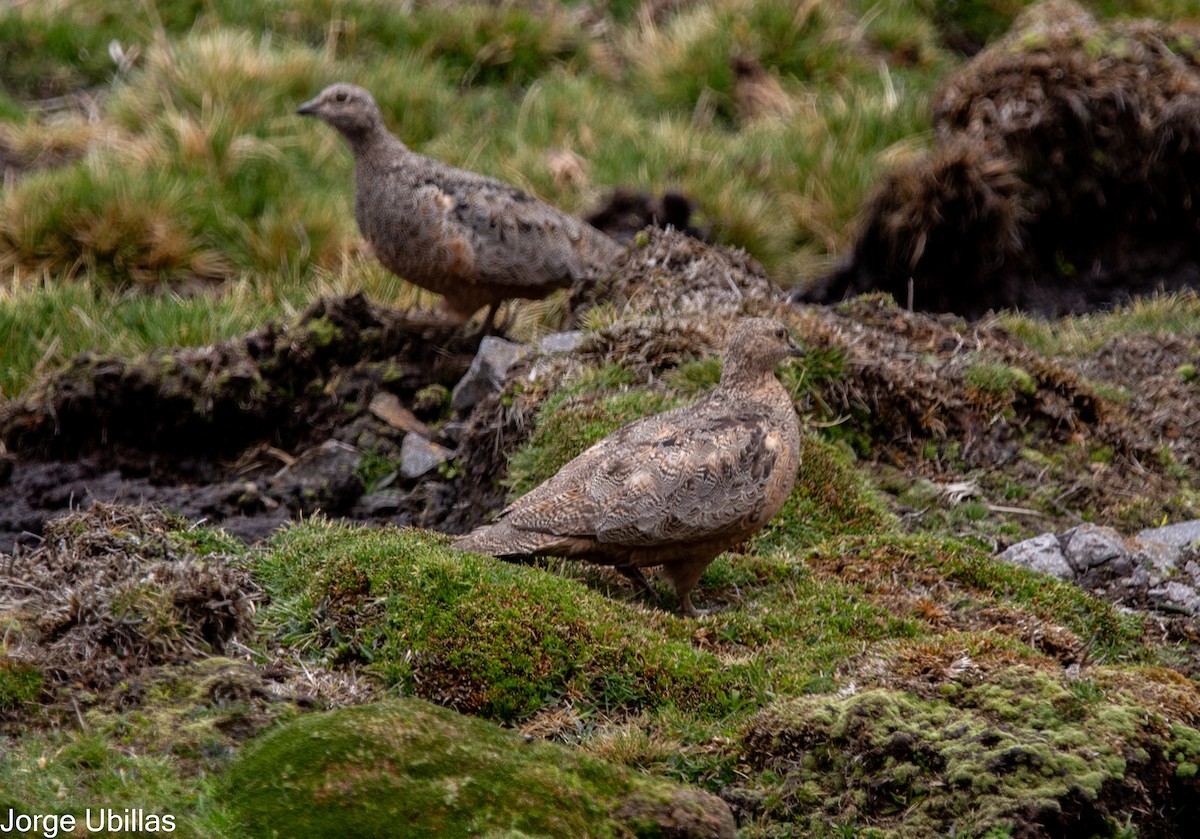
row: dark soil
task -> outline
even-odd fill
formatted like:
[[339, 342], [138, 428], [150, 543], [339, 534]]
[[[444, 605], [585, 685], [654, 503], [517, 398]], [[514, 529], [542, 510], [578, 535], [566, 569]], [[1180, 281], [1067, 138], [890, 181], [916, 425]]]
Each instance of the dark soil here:
[[[162, 351], [131, 359], [80, 356], [0, 413], [0, 552], [36, 545], [48, 519], [94, 502], [156, 503], [254, 542], [296, 516], [318, 512], [365, 522], [411, 524], [460, 533], [505, 503], [508, 457], [530, 438], [542, 399], [586, 369], [617, 363], [644, 386], [660, 387], [664, 376], [684, 362], [720, 352], [728, 325], [744, 315], [772, 314], [787, 319], [810, 350], [799, 405], [825, 437], [843, 441], [874, 469], [898, 512], [919, 529], [923, 512], [906, 493], [916, 480], [969, 485], [982, 504], [1013, 510], [983, 513], [1008, 525], [1000, 542], [1076, 524], [1083, 517], [1129, 529], [1197, 516], [1184, 491], [1200, 462], [1200, 443], [1192, 431], [1200, 380], [1178, 373], [1200, 360], [1200, 337], [1115, 337], [1087, 358], [1068, 360], [1041, 357], [992, 320], [971, 324], [959, 318], [908, 312], [882, 297], [863, 298], [836, 309], [788, 307], [754, 260], [673, 231], [648, 230], [606, 283], [574, 295], [577, 312], [599, 305], [620, 313], [609, 325], [586, 333], [572, 352], [528, 356], [511, 370], [502, 391], [485, 397], [465, 414], [450, 411], [448, 393], [469, 367], [478, 341], [443, 322], [370, 304], [361, 295], [321, 300], [291, 325], [270, 324], [240, 339], [200, 349]], [[453, 453], [446, 467], [408, 478], [399, 469], [401, 444], [415, 432]], [[1014, 487], [1028, 492], [1018, 506], [1009, 501]]]
[[[83, 354], [28, 396], [0, 408], [0, 439], [8, 452], [8, 479], [0, 481], [0, 551], [10, 552], [17, 543], [35, 544], [47, 519], [71, 508], [85, 507], [94, 500], [159, 503], [190, 517], [221, 525], [245, 539], [258, 539], [293, 516], [321, 511], [334, 515], [351, 514], [372, 479], [372, 461], [385, 474], [407, 432], [371, 411], [374, 398], [388, 393], [414, 409], [413, 418], [430, 421], [440, 418], [445, 405], [420, 393], [431, 385], [453, 386], [469, 366], [479, 339], [435, 320], [370, 305], [362, 295], [320, 300], [293, 325], [271, 324], [238, 340], [199, 349], [172, 350], [124, 360]], [[377, 503], [361, 516], [403, 523], [424, 523], [439, 498], [439, 480], [428, 480], [392, 505]]]

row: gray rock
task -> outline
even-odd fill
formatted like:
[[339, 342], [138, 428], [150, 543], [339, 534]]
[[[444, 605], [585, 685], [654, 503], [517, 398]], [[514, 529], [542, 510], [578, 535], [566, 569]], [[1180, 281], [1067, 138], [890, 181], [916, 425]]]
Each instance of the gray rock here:
[[384, 489], [362, 496], [355, 505], [352, 512], [358, 516], [372, 517], [394, 514], [399, 510], [409, 495], [405, 492], [393, 489]]
[[999, 555], [1000, 559], [1066, 580], [1072, 580], [1075, 575], [1074, 570], [1067, 561], [1058, 536], [1052, 533], [1046, 533], [1013, 545]]
[[304, 451], [300, 456], [274, 474], [267, 483], [267, 493], [275, 499], [300, 512], [309, 513], [319, 509], [328, 512], [338, 512], [348, 509], [363, 492], [364, 486], [357, 471], [362, 459], [361, 453], [354, 447], [343, 442], [332, 439]]
[[1143, 531], [1138, 538], [1124, 538], [1113, 528], [1084, 524], [1060, 534], [1044, 534], [1014, 545], [1000, 554], [1000, 558], [1070, 581], [1095, 594], [1125, 606], [1171, 614], [1200, 615], [1200, 565], [1189, 554], [1192, 521], [1180, 525]]
[[1082, 573], [1101, 565], [1117, 560], [1127, 559], [1130, 552], [1123, 539], [1118, 532], [1111, 528], [1088, 524], [1083, 524], [1069, 530], [1063, 535], [1065, 557], [1069, 564], [1078, 572]]
[[410, 433], [405, 437], [401, 447], [401, 460], [400, 473], [403, 478], [411, 480], [418, 478], [437, 468], [452, 458], [453, 452], [414, 433]]
[[1160, 542], [1175, 548], [1183, 548], [1200, 541], [1200, 520], [1191, 520], [1161, 527], [1145, 529], [1136, 534], [1139, 541], [1146, 542]]
[[467, 372], [454, 388], [451, 398], [451, 406], [455, 411], [466, 412], [486, 396], [499, 390], [510, 368], [528, 352], [526, 346], [493, 336], [485, 336], [482, 341], [478, 351]]
[[574, 351], [582, 341], [583, 334], [581, 330], [554, 333], [544, 336], [539, 343], [538, 350], [543, 354], [548, 354]]
[[1164, 596], [1164, 605], [1170, 606], [1171, 611], [1176, 611], [1194, 615], [1200, 612], [1200, 597], [1194, 585], [1189, 585], [1185, 583], [1171, 581], [1162, 586], [1161, 590]]

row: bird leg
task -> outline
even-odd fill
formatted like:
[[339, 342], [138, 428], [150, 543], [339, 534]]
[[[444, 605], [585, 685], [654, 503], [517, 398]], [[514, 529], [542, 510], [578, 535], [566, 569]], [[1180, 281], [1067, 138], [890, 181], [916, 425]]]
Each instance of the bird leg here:
[[615, 566], [617, 570], [634, 584], [653, 604], [657, 606], [661, 605], [661, 601], [657, 593], [652, 589], [640, 568], [636, 566]]
[[667, 563], [663, 567], [663, 573], [671, 582], [679, 600], [680, 612], [687, 617], [699, 617], [708, 612], [695, 608], [691, 601], [690, 594], [703, 572], [715, 557], [711, 556], [704, 556], [678, 562]]
[[[489, 304], [487, 312], [480, 326], [466, 335], [466, 340], [473, 342], [480, 341], [485, 337], [494, 333], [494, 322], [495, 316], [501, 304], [499, 301]], [[503, 332], [503, 326], [500, 331]]]

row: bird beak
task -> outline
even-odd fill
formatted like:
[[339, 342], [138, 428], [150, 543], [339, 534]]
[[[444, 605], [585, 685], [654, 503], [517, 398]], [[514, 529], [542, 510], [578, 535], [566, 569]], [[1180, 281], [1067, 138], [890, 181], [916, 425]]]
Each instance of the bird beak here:
[[805, 349], [797, 344], [789, 337], [788, 339], [789, 351], [789, 355], [792, 357], [803, 357], [807, 355]]
[[299, 115], [316, 115], [318, 108], [317, 99], [312, 99], [302, 104], [296, 109], [295, 113]]

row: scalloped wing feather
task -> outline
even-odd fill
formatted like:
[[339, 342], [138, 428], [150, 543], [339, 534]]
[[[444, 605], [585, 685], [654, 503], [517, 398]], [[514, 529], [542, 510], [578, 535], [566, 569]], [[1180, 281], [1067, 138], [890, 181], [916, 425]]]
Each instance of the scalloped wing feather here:
[[764, 507], [777, 452], [768, 445], [771, 418], [760, 407], [737, 410], [727, 405], [702, 407], [700, 403], [635, 422], [604, 439], [566, 465], [557, 475], [508, 507], [501, 517], [514, 528], [566, 536], [593, 536], [603, 543], [631, 546], [653, 546], [714, 536], [738, 528]]

